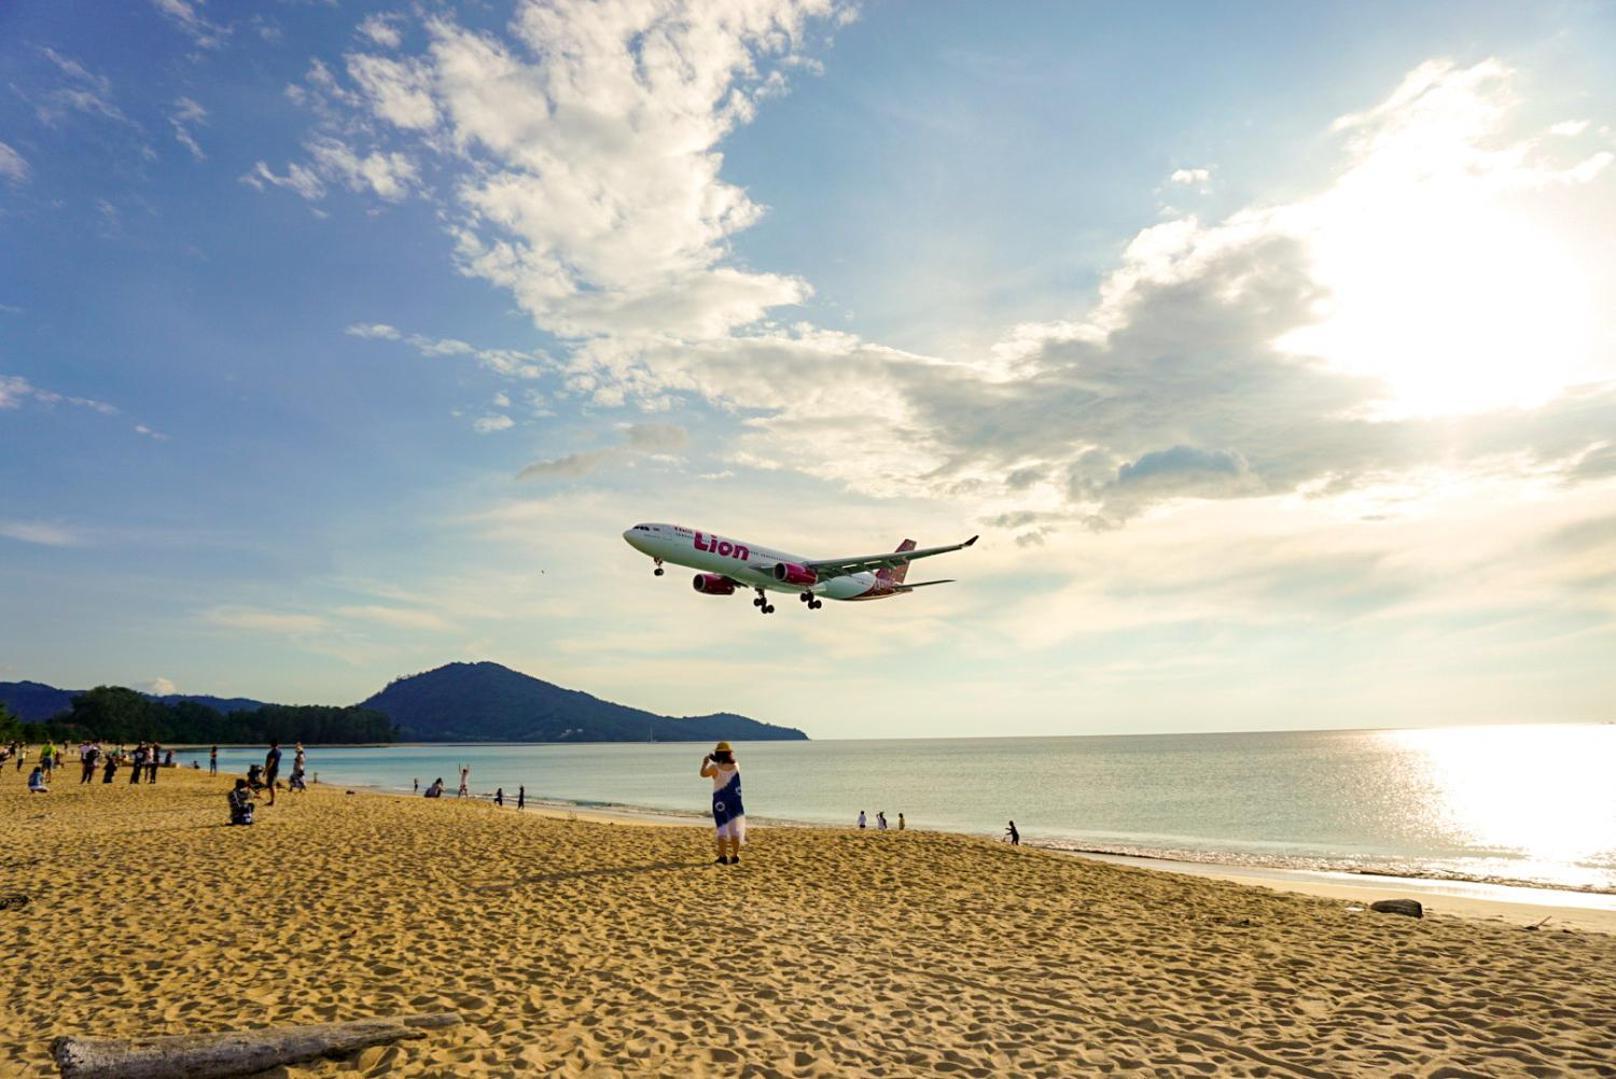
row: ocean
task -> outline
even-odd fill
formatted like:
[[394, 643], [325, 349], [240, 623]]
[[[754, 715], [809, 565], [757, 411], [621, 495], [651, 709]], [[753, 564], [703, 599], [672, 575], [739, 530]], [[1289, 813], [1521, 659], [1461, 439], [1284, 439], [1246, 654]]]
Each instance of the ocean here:
[[[1616, 724], [1502, 726], [1405, 730], [976, 739], [882, 740], [736, 743], [752, 826], [791, 822], [851, 826], [859, 813], [884, 811], [893, 828], [901, 811], [911, 827], [998, 836], [1013, 818], [1025, 842], [1063, 849], [1225, 864], [1510, 883], [1616, 893]], [[310, 749], [308, 769], [324, 784], [362, 785], [405, 792], [441, 776], [452, 796], [461, 764], [469, 765], [472, 792], [486, 797], [500, 786], [511, 800], [523, 784], [529, 799], [559, 805], [705, 817], [711, 787], [696, 774], [707, 746], [694, 744], [434, 745]], [[242, 772], [263, 750], [224, 749], [220, 767]]]

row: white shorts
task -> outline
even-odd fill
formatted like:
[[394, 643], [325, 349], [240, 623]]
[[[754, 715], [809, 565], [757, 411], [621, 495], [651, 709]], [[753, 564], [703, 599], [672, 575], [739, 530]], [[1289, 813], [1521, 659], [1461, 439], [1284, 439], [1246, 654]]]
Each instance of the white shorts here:
[[716, 836], [721, 839], [732, 839], [744, 844], [746, 840], [746, 819], [744, 815], [732, 819], [721, 825], [716, 825]]

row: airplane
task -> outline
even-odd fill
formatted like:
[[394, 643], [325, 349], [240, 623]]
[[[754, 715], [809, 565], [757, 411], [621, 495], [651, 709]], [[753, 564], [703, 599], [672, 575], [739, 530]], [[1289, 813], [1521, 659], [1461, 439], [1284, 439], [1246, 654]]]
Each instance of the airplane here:
[[623, 532], [623, 538], [632, 547], [654, 559], [654, 576], [664, 575], [664, 561], [698, 570], [692, 582], [696, 592], [711, 595], [731, 595], [738, 589], [751, 589], [757, 592], [752, 604], [767, 615], [776, 609], [768, 600], [767, 591], [796, 592], [809, 609], [820, 609], [824, 598], [847, 601], [880, 599], [909, 593], [918, 588], [952, 582], [944, 580], [904, 583], [910, 561], [971, 547], [979, 536], [954, 545], [917, 549], [914, 540], [906, 539], [893, 553], [830, 559], [809, 559], [709, 533], [666, 523], [640, 523]]

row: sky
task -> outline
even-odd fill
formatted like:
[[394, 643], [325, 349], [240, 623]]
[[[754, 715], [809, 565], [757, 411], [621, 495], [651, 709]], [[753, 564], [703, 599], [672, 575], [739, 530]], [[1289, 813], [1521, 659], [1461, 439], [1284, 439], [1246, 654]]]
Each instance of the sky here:
[[[1616, 75], [1616, 7], [1606, 3], [858, 4], [829, 0], [386, 3], [16, 2], [0, 6], [0, 678], [344, 704], [445, 661], [490, 659], [566, 686], [666, 714], [735, 711], [828, 738], [1026, 735], [1610, 720], [1616, 692]], [[682, 570], [658, 579], [619, 534], [636, 521], [673, 521], [818, 558], [983, 537], [973, 549], [916, 568], [957, 582], [888, 601], [758, 613], [741, 598], [696, 595]]]

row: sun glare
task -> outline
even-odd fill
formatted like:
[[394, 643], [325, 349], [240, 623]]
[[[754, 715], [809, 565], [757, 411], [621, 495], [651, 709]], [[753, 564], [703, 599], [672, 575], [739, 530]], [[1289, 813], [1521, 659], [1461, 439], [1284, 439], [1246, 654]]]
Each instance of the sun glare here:
[[1328, 292], [1318, 322], [1288, 335], [1279, 344], [1289, 351], [1320, 357], [1339, 369], [1380, 379], [1388, 392], [1376, 417], [1455, 415], [1499, 408], [1531, 408], [1550, 400], [1589, 366], [1596, 333], [1596, 315], [1587, 274], [1570, 247], [1545, 224], [1511, 207], [1487, 200], [1464, 202], [1423, 199], [1329, 215], [1313, 242], [1315, 273]]

